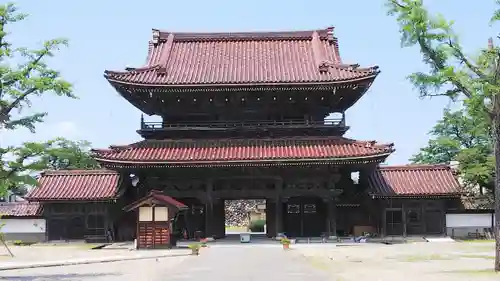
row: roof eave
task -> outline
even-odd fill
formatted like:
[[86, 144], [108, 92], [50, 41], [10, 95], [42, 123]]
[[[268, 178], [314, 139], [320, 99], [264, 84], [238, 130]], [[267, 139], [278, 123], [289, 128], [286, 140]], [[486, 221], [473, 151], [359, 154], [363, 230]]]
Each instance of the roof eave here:
[[168, 166], [189, 167], [193, 167], [198, 166], [202, 167], [225, 166], [260, 166], [291, 165], [289, 166], [298, 165], [303, 165], [314, 164], [318, 165], [325, 164], [349, 164], [372, 163], [382, 163], [392, 152], [392, 151], [374, 155], [355, 157], [335, 158], [295, 159], [284, 159], [262, 160], [239, 160], [217, 161], [145, 161], [123, 160], [118, 160], [95, 157], [95, 160], [105, 165], [142, 166], [149, 166], [164, 167]]
[[444, 199], [449, 198], [461, 198], [462, 195], [463, 197], [463, 193], [455, 193], [450, 193], [428, 194], [393, 194], [389, 195], [373, 194], [374, 193], [368, 194], [374, 199], [414, 199], [433, 198], [440, 198]]
[[28, 197], [25, 199], [31, 202], [49, 203], [72, 202], [104, 202], [116, 200], [119, 198], [117, 197], [96, 198], [52, 198]]
[[306, 82], [283, 82], [265, 83], [261, 82], [251, 83], [217, 83], [195, 84], [153, 84], [143, 83], [139, 81], [126, 81], [115, 78], [113, 78], [106, 74], [104, 76], [108, 81], [108, 82], [114, 86], [114, 84], [120, 85], [135, 86], [152, 88], [156, 88], [160, 87], [165, 89], [178, 90], [192, 90], [210, 88], [233, 89], [252, 88], [250, 89], [280, 87], [293, 89], [299, 87], [324, 87], [333, 86], [349, 83], [358, 83], [370, 80], [370, 79], [374, 80], [378, 75], [381, 72], [379, 71], [363, 76], [351, 79], [328, 81]]

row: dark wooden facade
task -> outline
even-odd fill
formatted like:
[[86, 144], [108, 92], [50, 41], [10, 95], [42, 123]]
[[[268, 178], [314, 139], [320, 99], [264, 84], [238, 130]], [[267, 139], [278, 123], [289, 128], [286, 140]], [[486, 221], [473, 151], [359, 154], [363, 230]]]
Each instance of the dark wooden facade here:
[[111, 214], [115, 206], [110, 202], [44, 202], [43, 215], [47, 221], [47, 228], [48, 240], [78, 240], [82, 239], [103, 241], [107, 240], [108, 230], [113, 229], [113, 218]]

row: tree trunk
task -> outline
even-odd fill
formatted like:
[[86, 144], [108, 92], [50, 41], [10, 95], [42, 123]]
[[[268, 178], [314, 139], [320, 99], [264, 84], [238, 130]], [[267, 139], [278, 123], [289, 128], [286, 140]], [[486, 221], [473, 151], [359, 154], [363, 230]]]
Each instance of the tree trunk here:
[[495, 248], [495, 271], [500, 272], [500, 114], [495, 114], [493, 122], [494, 140], [495, 166], [495, 186], [494, 190], [495, 196], [494, 195], [495, 205], [494, 204], [495, 211], [495, 218], [494, 235], [496, 243]]

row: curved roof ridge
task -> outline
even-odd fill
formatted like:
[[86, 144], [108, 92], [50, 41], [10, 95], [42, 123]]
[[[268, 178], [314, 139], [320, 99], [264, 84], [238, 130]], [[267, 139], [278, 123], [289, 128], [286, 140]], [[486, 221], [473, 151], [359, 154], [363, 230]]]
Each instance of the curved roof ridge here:
[[44, 176], [68, 175], [83, 175], [104, 174], [117, 174], [117, 172], [116, 171], [103, 168], [99, 168], [101, 169], [75, 169], [55, 170], [47, 170], [42, 172], [41, 175]]
[[327, 60], [324, 60], [320, 63], [319, 68], [322, 69], [335, 68], [338, 70], [342, 71], [346, 71], [356, 73], [363, 73], [374, 74], [378, 75], [380, 72], [379, 66], [377, 65], [370, 66], [366, 67], [362, 67], [361, 68], [359, 64], [352, 64], [338, 63]]
[[333, 33], [334, 27], [328, 27], [323, 29], [292, 30], [286, 31], [257, 31], [235, 32], [177, 32], [157, 29], [153, 29], [153, 36], [157, 38], [160, 41], [165, 41], [170, 34], [174, 34], [176, 42], [183, 41], [244, 41], [248, 40], [252, 41], [259, 40], [288, 40], [307, 39], [312, 38], [314, 32], [318, 32], [322, 40], [327, 40], [335, 38], [329, 35]]
[[189, 143], [212, 142], [223, 142], [254, 141], [273, 141], [277, 142], [282, 141], [315, 141], [313, 140], [322, 141], [339, 141], [347, 143], [351, 143], [356, 145], [372, 147], [393, 147], [395, 143], [379, 143], [374, 140], [358, 140], [341, 136], [291, 136], [293, 137], [279, 138], [266, 137], [264, 138], [212, 138], [202, 139], [194, 138], [172, 139], [147, 139], [124, 145], [112, 145], [107, 149], [91, 149], [97, 152], [103, 151], [102, 152], [127, 149], [140, 146], [145, 144], [164, 143]]
[[447, 164], [402, 164], [404, 165], [399, 165], [379, 166], [380, 171], [381, 170], [414, 170], [419, 169], [423, 170], [430, 169], [451, 169], [451, 167]]
[[147, 65], [140, 67], [136, 68], [132, 67], [127, 67], [125, 70], [121, 71], [109, 70], [105, 70], [104, 73], [105, 77], [107, 78], [108, 75], [115, 75], [132, 74], [136, 74], [148, 71], [159, 69], [161, 67], [159, 64], [155, 64], [153, 65]]

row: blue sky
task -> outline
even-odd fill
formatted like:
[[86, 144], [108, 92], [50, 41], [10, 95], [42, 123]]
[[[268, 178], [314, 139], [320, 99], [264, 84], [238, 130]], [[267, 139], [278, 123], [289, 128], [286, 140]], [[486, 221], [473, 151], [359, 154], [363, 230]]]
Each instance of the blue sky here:
[[[339, 40], [341, 55], [345, 63], [358, 63], [364, 66], [379, 65], [382, 72], [366, 95], [347, 112], [347, 121], [351, 128], [347, 136], [356, 139], [395, 143], [396, 152], [388, 159], [388, 164], [403, 164], [428, 141], [428, 131], [442, 115], [442, 109], [450, 103], [445, 99], [420, 99], [404, 76], [413, 72], [426, 70], [417, 49], [401, 49], [397, 25], [394, 18], [386, 16], [383, 0], [347, 1], [299, 0], [245, 1], [211, 0], [171, 1], [148, 0], [136, 1], [99, 0], [76, 1], [48, 0], [43, 1], [23, 0], [17, 2], [22, 12], [30, 14], [29, 18], [11, 28], [13, 43], [19, 46], [35, 47], [44, 40], [59, 37], [70, 39], [70, 45], [50, 61], [50, 66], [61, 71], [64, 78], [74, 84], [74, 92], [80, 100], [72, 100], [48, 95], [33, 99], [32, 111], [49, 111], [45, 123], [38, 126], [36, 134], [21, 130], [0, 133], [1, 144], [19, 144], [24, 141], [45, 140], [60, 136], [91, 141], [94, 147], [104, 148], [112, 144], [127, 144], [141, 139], [135, 132], [139, 128], [140, 112], [117, 94], [102, 76], [105, 69], [120, 70], [127, 66], [139, 67], [144, 64], [152, 28], [174, 31], [208, 32], [215, 31], [241, 31], [317, 29], [335, 25], [335, 34]], [[438, 0], [426, 0], [426, 4], [434, 11], [442, 12], [447, 18], [456, 20], [456, 30], [460, 35], [466, 50], [472, 52], [487, 44], [487, 37], [497, 34], [488, 25], [488, 20], [494, 8], [492, 0], [474, 4], [473, 1], [466, 1]]]

